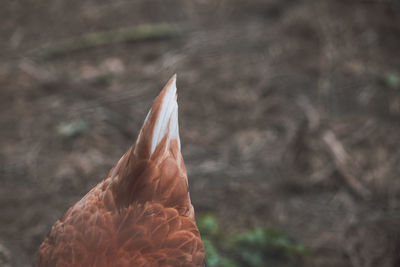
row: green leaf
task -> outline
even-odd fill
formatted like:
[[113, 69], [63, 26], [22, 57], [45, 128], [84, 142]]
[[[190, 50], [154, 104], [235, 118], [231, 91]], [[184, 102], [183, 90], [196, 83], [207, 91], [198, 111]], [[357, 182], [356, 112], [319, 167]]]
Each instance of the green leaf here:
[[217, 219], [214, 216], [210, 215], [205, 215], [201, 217], [198, 222], [198, 227], [201, 234], [206, 236], [210, 236], [215, 235], [218, 231], [219, 226], [218, 223]]
[[211, 215], [206, 215], [199, 218], [198, 222], [198, 226], [201, 233], [206, 252], [206, 267], [237, 267], [241, 266], [258, 267], [270, 266], [281, 267], [286, 267], [301, 266], [303, 257], [305, 256], [307, 251], [305, 247], [297, 243], [283, 232], [272, 228], [254, 227], [239, 233], [225, 229], [219, 228], [217, 219]]
[[203, 238], [203, 240], [202, 240], [205, 247], [206, 256], [207, 262], [207, 267], [217, 267], [219, 262], [220, 262], [220, 256], [212, 242], [208, 239], [207, 238]]
[[398, 89], [400, 88], [400, 75], [398, 73], [394, 72], [390, 72], [385, 75], [384, 80], [387, 86], [391, 88]]
[[275, 262], [276, 267], [279, 262], [280, 266], [284, 266], [304, 254], [305, 250], [303, 246], [298, 245], [285, 234], [274, 229], [265, 229], [258, 227], [246, 231], [237, 235], [233, 239], [233, 243], [231, 247], [239, 257], [241, 262], [247, 266], [257, 267], [265, 266], [267, 262]]
[[58, 125], [57, 130], [58, 134], [65, 137], [72, 137], [77, 135], [87, 130], [88, 128], [88, 124], [86, 121], [82, 120], [77, 120], [73, 121], [67, 122], [62, 122]]
[[220, 254], [217, 249], [214, 245], [212, 241], [206, 238], [203, 238], [203, 243], [205, 247], [206, 257], [206, 266], [209, 267], [237, 267], [236, 263], [229, 259], [221, 255]]

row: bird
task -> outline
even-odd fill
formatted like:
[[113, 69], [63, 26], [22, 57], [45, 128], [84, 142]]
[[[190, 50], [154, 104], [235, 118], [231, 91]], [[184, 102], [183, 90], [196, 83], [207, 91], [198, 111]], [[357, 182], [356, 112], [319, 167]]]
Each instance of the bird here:
[[111, 170], [106, 177], [93, 188], [80, 200], [71, 207], [67, 211], [52, 227], [39, 249], [36, 260], [36, 267], [129, 267], [169, 266], [199, 267], [205, 264], [205, 251], [195, 219], [194, 209], [190, 199], [186, 168], [182, 157], [179, 133], [176, 79], [176, 73], [168, 82], [156, 98], [139, 132], [137, 139]]

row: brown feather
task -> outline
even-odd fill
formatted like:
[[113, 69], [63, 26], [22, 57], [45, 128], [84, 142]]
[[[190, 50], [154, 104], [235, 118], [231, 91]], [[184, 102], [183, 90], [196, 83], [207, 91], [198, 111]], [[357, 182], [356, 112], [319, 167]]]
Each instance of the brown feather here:
[[121, 267], [136, 266], [186, 266], [191, 267], [204, 266], [204, 248], [194, 218], [194, 211], [189, 197], [186, 171], [180, 149], [179, 140], [170, 137], [167, 132], [152, 152], [152, 145], [155, 126], [160, 119], [164, 99], [168, 89], [174, 81], [174, 76], [155, 100], [150, 113], [141, 130], [137, 141], [124, 155], [104, 180], [97, 185], [84, 197], [72, 207], [65, 214], [53, 227], [41, 246], [38, 255], [37, 265], [41, 267], [95, 267], [117, 266]]

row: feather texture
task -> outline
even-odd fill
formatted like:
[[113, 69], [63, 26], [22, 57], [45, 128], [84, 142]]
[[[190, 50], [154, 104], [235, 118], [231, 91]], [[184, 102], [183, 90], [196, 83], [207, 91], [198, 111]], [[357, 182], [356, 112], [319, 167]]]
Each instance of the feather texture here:
[[122, 157], [105, 179], [96, 186], [85, 196], [67, 211], [65, 215], [54, 225], [39, 250], [37, 265], [41, 267], [88, 267], [117, 266], [121, 267], [136, 266], [204, 266], [204, 249], [194, 217], [194, 210], [189, 197], [186, 171], [180, 149], [178, 122], [178, 109], [176, 98], [175, 76], [174, 75], [155, 100], [151, 109], [146, 118], [135, 143]]

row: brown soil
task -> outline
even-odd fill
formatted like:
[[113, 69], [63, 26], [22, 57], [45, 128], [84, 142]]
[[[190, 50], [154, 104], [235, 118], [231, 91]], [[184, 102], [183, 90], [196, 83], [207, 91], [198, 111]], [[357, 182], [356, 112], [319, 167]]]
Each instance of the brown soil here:
[[[134, 140], [154, 97], [172, 74], [178, 73], [178, 81], [182, 147], [189, 174], [191, 196], [198, 214], [212, 212], [228, 227], [243, 228], [252, 225], [266, 225], [284, 229], [312, 250], [306, 266], [399, 266], [400, 228], [400, 88], [386, 76], [400, 70], [400, 5], [394, 0], [305, 1], [279, 0], [185, 1], [181, 0], [115, 1], [36, 1], [22, 0], [2, 3], [0, 16], [0, 266], [30, 266], [38, 247], [53, 223], [103, 177]], [[86, 33], [156, 22], [178, 23], [187, 29], [181, 37], [145, 41], [125, 42], [66, 53], [44, 60], [35, 53]], [[63, 124], [78, 125], [83, 122], [88, 126], [70, 137], [59, 131]]]

